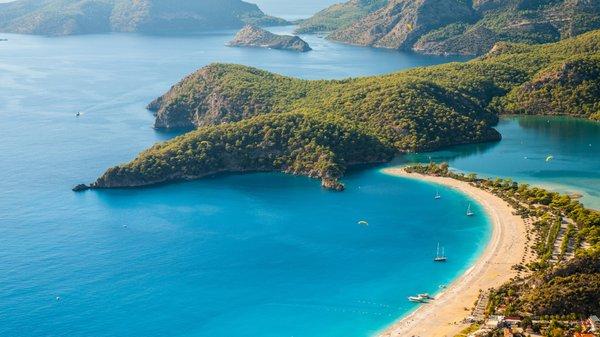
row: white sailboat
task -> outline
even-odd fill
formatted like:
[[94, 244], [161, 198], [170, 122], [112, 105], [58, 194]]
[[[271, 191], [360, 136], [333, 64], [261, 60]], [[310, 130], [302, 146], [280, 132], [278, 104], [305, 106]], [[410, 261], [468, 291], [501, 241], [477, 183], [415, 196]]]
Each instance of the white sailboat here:
[[472, 211], [471, 206], [471, 204], [469, 204], [466, 214], [468, 216], [472, 216], [476, 214]]
[[436, 200], [441, 199], [441, 194], [440, 196], [439, 191], [436, 191], [436, 195], [435, 198]]
[[447, 261], [447, 257], [445, 256], [444, 247], [441, 248], [441, 255], [440, 252], [440, 246], [438, 242], [436, 256], [434, 259], [435, 262], [445, 262]]

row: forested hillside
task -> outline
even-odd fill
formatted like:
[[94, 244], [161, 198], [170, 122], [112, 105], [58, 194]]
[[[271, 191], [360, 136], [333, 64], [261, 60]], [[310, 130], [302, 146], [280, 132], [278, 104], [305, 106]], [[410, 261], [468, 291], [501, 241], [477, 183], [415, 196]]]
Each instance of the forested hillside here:
[[[501, 136], [493, 128], [501, 112], [565, 114], [596, 119], [598, 96], [591, 95], [598, 90], [596, 55], [600, 50], [600, 30], [577, 37], [553, 44], [534, 46], [500, 43], [484, 57], [465, 63], [454, 63], [410, 70], [383, 76], [331, 81], [310, 81], [291, 78], [244, 66], [220, 64], [210, 65], [185, 78], [168, 92], [150, 104], [149, 108], [157, 113], [156, 128], [200, 127], [200, 129], [146, 151], [135, 161], [110, 170], [95, 184], [96, 188], [144, 185], [172, 180], [190, 179], [220, 172], [241, 172], [251, 170], [278, 170], [303, 174], [322, 179], [328, 185], [340, 178], [348, 165], [383, 161], [400, 152], [433, 150], [451, 145], [499, 140]], [[569, 106], [553, 101], [584, 86], [589, 93], [572, 99]], [[520, 101], [535, 106], [553, 106], [552, 110], [519, 110]], [[544, 80], [551, 74], [564, 73], [567, 68], [565, 80]], [[228, 134], [225, 138], [214, 139], [213, 134]], [[297, 123], [297, 127], [280, 128]], [[557, 97], [546, 92], [558, 92]], [[321, 169], [325, 165], [336, 169]], [[305, 151], [309, 143], [312, 151]]]

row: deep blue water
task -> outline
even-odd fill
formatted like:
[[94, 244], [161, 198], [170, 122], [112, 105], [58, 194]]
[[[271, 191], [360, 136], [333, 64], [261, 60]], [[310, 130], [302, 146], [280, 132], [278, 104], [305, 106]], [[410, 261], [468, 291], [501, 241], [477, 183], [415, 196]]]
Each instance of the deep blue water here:
[[[130, 159], [139, 151], [174, 134], [156, 132], [151, 128], [153, 116], [143, 107], [186, 74], [212, 61], [244, 63], [304, 78], [336, 78], [388, 72], [412, 66], [444, 62], [449, 60], [337, 45], [315, 37], [308, 37], [316, 51], [305, 54], [254, 49], [236, 49], [223, 46], [235, 32], [221, 32], [187, 37], [154, 37], [131, 35], [106, 35], [53, 38], [8, 35], [9, 41], [0, 43], [0, 336], [209, 336], [213, 337], [254, 336], [368, 336], [414, 307], [405, 298], [417, 292], [435, 292], [440, 284], [449, 282], [470, 264], [488, 240], [489, 225], [483, 214], [470, 220], [464, 216], [468, 198], [443, 189], [444, 201], [434, 202], [435, 187], [383, 175], [375, 169], [355, 173], [347, 179], [348, 191], [339, 194], [322, 191], [317, 180], [274, 174], [220, 177], [203, 181], [136, 190], [71, 193], [73, 184], [92, 181], [108, 167]], [[435, 266], [432, 260], [438, 240], [445, 245], [451, 261]], [[357, 224], [358, 220], [369, 220], [368, 228]]]

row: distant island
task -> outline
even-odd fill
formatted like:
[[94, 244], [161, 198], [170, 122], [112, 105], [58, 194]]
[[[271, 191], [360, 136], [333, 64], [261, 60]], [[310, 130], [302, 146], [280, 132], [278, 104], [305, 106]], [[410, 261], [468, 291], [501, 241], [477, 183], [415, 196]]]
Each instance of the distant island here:
[[490, 50], [494, 44], [501, 41], [533, 44], [554, 42], [600, 28], [600, 1], [544, 0], [475, 0], [471, 1], [451, 0], [352, 0], [346, 3], [333, 6], [300, 23], [298, 32], [328, 32], [328, 39], [349, 44], [418, 52], [418, 53], [442, 55], [481, 55]]
[[286, 50], [301, 52], [307, 52], [313, 49], [308, 44], [298, 36], [286, 35], [278, 35], [256, 26], [252, 25], [247, 25], [237, 33], [233, 40], [228, 43], [228, 46], [239, 47], [253, 47]]
[[266, 15], [255, 5], [239, 0], [176, 0], [176, 7], [173, 0], [43, 0], [19, 0], [8, 3], [0, 3], [0, 32], [54, 36], [116, 32], [136, 32], [152, 34], [190, 33], [207, 30], [240, 28], [247, 24], [264, 25], [285, 25], [287, 21]]
[[[485, 56], [466, 63], [455, 63], [415, 69], [387, 75], [353, 79], [308, 81], [282, 76], [245, 66], [222, 64], [210, 65], [188, 76], [147, 107], [156, 113], [156, 128], [193, 128], [197, 129], [143, 151], [134, 161], [108, 169], [91, 187], [96, 188], [113, 188], [143, 186], [179, 180], [189, 180], [226, 172], [279, 171], [321, 179], [323, 187], [339, 190], [344, 189], [340, 180], [348, 168], [355, 165], [386, 162], [402, 152], [429, 151], [452, 145], [496, 141], [502, 137], [493, 127], [502, 113], [564, 114], [599, 120], [597, 91], [600, 86], [600, 78], [596, 75], [600, 69], [600, 31], [595, 31], [552, 44], [530, 46], [518, 44], [499, 43]], [[522, 107], [541, 107], [530, 110]]]

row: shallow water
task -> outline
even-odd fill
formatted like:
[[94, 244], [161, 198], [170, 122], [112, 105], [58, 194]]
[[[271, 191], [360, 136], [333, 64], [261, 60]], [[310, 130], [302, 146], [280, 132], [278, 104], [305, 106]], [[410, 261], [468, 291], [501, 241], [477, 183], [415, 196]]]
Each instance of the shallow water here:
[[[466, 172], [475, 172], [483, 176], [511, 178], [516, 181], [530, 183], [564, 193], [575, 193], [583, 195], [582, 202], [589, 207], [600, 209], [600, 123], [586, 120], [566, 117], [524, 116], [520, 117], [504, 117], [496, 128], [503, 136], [502, 141], [496, 143], [460, 146], [436, 152], [411, 155], [400, 158], [397, 162], [401, 163], [412, 162], [447, 161], [454, 168]], [[547, 156], [553, 156], [554, 160], [546, 161]]]

